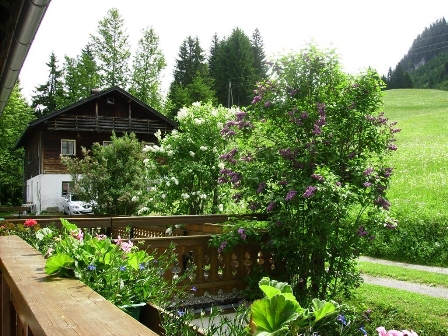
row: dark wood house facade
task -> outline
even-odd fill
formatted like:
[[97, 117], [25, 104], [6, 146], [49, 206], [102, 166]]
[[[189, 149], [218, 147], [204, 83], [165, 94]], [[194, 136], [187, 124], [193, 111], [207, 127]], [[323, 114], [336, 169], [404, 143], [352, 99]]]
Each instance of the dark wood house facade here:
[[71, 179], [60, 159], [60, 155], [68, 155], [72, 157], [82, 157], [81, 147], [90, 148], [93, 143], [108, 144], [113, 131], [118, 136], [133, 132], [141, 142], [152, 144], [158, 142], [155, 133], [159, 130], [163, 133], [170, 132], [178, 125], [174, 122], [119, 87], [114, 87], [103, 91], [95, 92], [87, 98], [66, 107], [51, 114], [46, 115], [30, 123], [17, 143], [16, 148], [25, 147], [24, 176], [25, 187], [24, 194], [24, 199], [27, 203], [32, 204], [38, 212], [51, 208], [59, 207], [67, 190], [67, 186]]

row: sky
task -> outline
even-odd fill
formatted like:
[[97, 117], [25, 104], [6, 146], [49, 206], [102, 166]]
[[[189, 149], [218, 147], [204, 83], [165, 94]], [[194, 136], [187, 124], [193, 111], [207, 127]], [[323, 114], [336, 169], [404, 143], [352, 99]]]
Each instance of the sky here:
[[408, 51], [416, 37], [430, 24], [443, 17], [448, 18], [448, 2], [441, 0], [427, 0], [423, 2], [415, 2], [400, 0], [379, 0], [373, 1], [351, 0], [320, 0], [310, 1], [278, 0], [274, 1], [230, 0], [223, 1], [199, 0], [119, 0], [52, 0], [43, 19], [20, 73], [22, 92], [29, 102], [36, 87], [46, 82], [48, 75], [47, 63], [53, 51], [62, 67], [64, 56], [77, 57], [90, 39], [90, 34], [97, 35], [99, 21], [103, 19], [111, 8], [117, 8], [124, 20], [124, 28], [129, 36], [131, 51], [135, 50], [143, 28], [152, 27], [160, 39], [160, 48], [166, 59], [167, 67], [162, 74], [163, 88], [167, 89], [173, 77], [173, 70], [181, 44], [189, 36], [198, 37], [202, 48], [208, 52], [214, 34], [221, 38], [228, 37], [237, 26], [250, 38], [257, 27], [260, 32], [267, 57], [300, 50], [311, 41], [321, 48], [335, 49], [346, 72], [356, 74], [369, 67], [373, 67], [383, 76], [391, 66], [392, 70]]

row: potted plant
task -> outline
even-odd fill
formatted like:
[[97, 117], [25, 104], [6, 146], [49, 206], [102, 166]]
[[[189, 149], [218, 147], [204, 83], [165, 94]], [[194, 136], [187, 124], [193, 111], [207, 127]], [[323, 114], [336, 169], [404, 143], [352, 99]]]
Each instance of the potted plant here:
[[65, 219], [61, 219], [63, 230], [62, 234], [57, 240], [46, 263], [45, 270], [47, 274], [68, 277], [75, 277], [97, 292], [102, 296], [138, 319], [138, 315], [134, 314], [134, 308], [138, 309], [149, 301], [156, 302], [165, 301], [174, 295], [177, 290], [175, 285], [182, 279], [175, 279], [171, 282], [164, 280], [163, 275], [173, 262], [175, 257], [173, 245], [157, 257], [144, 250], [141, 250], [129, 240], [124, 240], [119, 235], [117, 239], [112, 239], [104, 235], [85, 232]]

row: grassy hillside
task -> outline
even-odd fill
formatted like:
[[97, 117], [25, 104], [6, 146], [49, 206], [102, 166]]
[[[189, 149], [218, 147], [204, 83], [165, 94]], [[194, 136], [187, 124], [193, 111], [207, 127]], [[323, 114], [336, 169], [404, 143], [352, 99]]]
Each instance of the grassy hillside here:
[[384, 110], [387, 117], [392, 121], [398, 121], [397, 127], [402, 130], [397, 136], [397, 150], [390, 159], [391, 165], [395, 168], [390, 190], [388, 196], [392, 204], [392, 212], [396, 214], [398, 219], [405, 217], [424, 220], [430, 219], [434, 221], [448, 222], [448, 91], [416, 89], [398, 89], [385, 92], [384, 101]]

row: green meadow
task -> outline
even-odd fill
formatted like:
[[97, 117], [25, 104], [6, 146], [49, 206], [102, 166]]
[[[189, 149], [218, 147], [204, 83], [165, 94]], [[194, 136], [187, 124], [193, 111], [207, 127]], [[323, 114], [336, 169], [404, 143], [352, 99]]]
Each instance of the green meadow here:
[[392, 206], [392, 213], [396, 214], [397, 219], [408, 219], [439, 221], [446, 222], [448, 218], [448, 115], [448, 91], [413, 89], [400, 89], [385, 91], [384, 102], [384, 113], [392, 121], [397, 121], [397, 126], [402, 131], [396, 134], [398, 150], [390, 157], [390, 164], [395, 168], [388, 196]]

